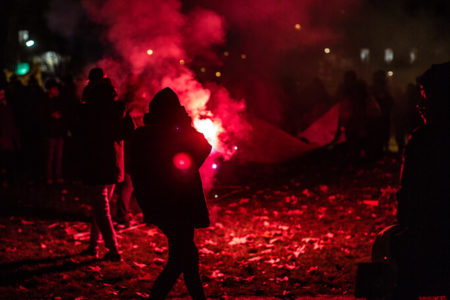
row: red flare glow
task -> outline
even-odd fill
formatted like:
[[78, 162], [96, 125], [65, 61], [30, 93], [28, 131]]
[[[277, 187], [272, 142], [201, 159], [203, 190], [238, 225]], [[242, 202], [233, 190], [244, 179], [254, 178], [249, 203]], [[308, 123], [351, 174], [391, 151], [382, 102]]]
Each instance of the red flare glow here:
[[221, 129], [220, 125], [215, 123], [210, 119], [196, 119], [198, 120], [194, 120], [194, 127], [205, 136], [205, 137], [212, 146], [214, 148], [218, 147], [217, 146], [218, 140], [218, 135], [221, 130]]
[[173, 161], [175, 167], [181, 170], [185, 170], [189, 169], [192, 165], [192, 160], [190, 156], [188, 154], [184, 153], [179, 153], [174, 156]]

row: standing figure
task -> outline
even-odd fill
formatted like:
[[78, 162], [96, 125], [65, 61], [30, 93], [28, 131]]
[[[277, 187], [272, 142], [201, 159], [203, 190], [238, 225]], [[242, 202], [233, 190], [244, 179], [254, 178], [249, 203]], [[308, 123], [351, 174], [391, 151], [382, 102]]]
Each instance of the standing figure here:
[[366, 83], [358, 78], [355, 72], [351, 70], [345, 73], [343, 82], [338, 89], [337, 98], [340, 103], [338, 128], [335, 139], [332, 143], [338, 141], [342, 132], [345, 133], [346, 147], [348, 159], [357, 161], [363, 157], [366, 146], [367, 128], [367, 113], [366, 115], [368, 93], [367, 90]]
[[63, 180], [63, 159], [64, 139], [67, 133], [67, 128], [66, 105], [63, 98], [60, 95], [60, 88], [58, 84], [55, 80], [50, 80], [46, 83], [47, 97], [44, 104], [44, 117], [46, 137], [46, 176], [48, 184], [52, 184], [54, 179], [60, 184]]
[[15, 176], [17, 157], [17, 153], [20, 148], [20, 135], [14, 116], [13, 111], [6, 98], [5, 87], [0, 80], [0, 181], [1, 187], [7, 187], [15, 181]]
[[379, 119], [378, 133], [375, 133], [376, 136], [372, 136], [369, 138], [379, 141], [380, 145], [373, 145], [377, 147], [381, 149], [379, 150], [387, 152], [389, 149], [389, 141], [391, 133], [391, 113], [394, 102], [390, 91], [387, 83], [386, 72], [382, 70], [377, 70], [373, 75], [373, 80], [372, 84], [370, 88], [370, 95], [377, 103], [381, 112], [381, 115]]
[[419, 113], [416, 108], [421, 101], [420, 88], [417, 84], [411, 83], [407, 85], [406, 90], [402, 96], [396, 102], [394, 106], [395, 117], [392, 119], [395, 120], [395, 136], [398, 147], [400, 153], [403, 153], [404, 148], [408, 140], [408, 136], [411, 134], [412, 130], [423, 124]]
[[46, 156], [44, 152], [47, 140], [46, 124], [49, 116], [44, 114], [46, 108], [48, 108], [48, 97], [37, 81], [36, 77], [30, 77], [26, 88], [25, 119], [23, 130], [23, 147], [24, 161], [26, 166], [25, 171], [27, 171], [30, 182], [34, 182], [37, 183], [42, 178], [44, 167], [43, 161]]
[[124, 181], [118, 185], [117, 196], [118, 194], [117, 203], [117, 208], [116, 219], [117, 223], [122, 224], [126, 227], [130, 227], [133, 220], [133, 215], [130, 209], [130, 206], [134, 190], [130, 174], [131, 158], [131, 142], [135, 129], [139, 126], [143, 126], [143, 115], [144, 113], [140, 106], [134, 104], [138, 85], [137, 79], [130, 73], [125, 81], [123, 89], [124, 91], [120, 97], [120, 98], [126, 105], [126, 110], [127, 112], [123, 123], [124, 143], [124, 154], [125, 170]]
[[398, 262], [399, 270], [399, 289], [397, 299], [413, 299], [418, 297], [425, 287], [435, 293], [426, 295], [450, 295], [450, 144], [450, 63], [445, 64], [434, 65], [421, 76], [418, 81], [422, 89], [423, 102], [420, 108], [425, 124], [414, 131], [405, 150], [401, 179], [401, 187], [398, 193], [398, 207], [397, 216], [402, 232], [393, 237], [393, 253]]
[[121, 127], [125, 109], [123, 103], [117, 100], [117, 95], [115, 89], [108, 78], [103, 78], [103, 71], [99, 68], [93, 68], [89, 74], [89, 82], [83, 92], [83, 106], [82, 111], [84, 150], [82, 177], [84, 182], [88, 187], [88, 192], [91, 198], [93, 218], [91, 228], [90, 244], [85, 253], [98, 256], [98, 244], [101, 232], [106, 247], [110, 250], [102, 259], [114, 261], [119, 261], [121, 257], [118, 251], [118, 245], [110, 214], [110, 202], [116, 183], [123, 181], [123, 140]]
[[123, 124], [124, 150], [124, 181], [119, 184], [117, 194], [118, 194], [117, 203], [117, 210], [116, 219], [117, 223], [121, 224], [125, 227], [130, 227], [133, 220], [133, 215], [130, 209], [130, 205], [134, 189], [133, 186], [130, 173], [131, 157], [131, 140], [135, 130], [137, 128], [136, 124], [131, 116], [133, 114], [131, 110], [127, 108], [127, 112]]
[[178, 96], [169, 88], [165, 88], [157, 93], [149, 105], [149, 114], [145, 116], [145, 126], [137, 129], [132, 142], [132, 166], [131, 173], [137, 200], [142, 209], [145, 222], [158, 226], [167, 237], [169, 246], [169, 258], [167, 264], [156, 280], [151, 292], [151, 299], [164, 299], [167, 295], [181, 273], [183, 273], [185, 282], [192, 299], [205, 299], [204, 293], [199, 274], [199, 260], [198, 251], [194, 241], [194, 229], [209, 226], [209, 216], [204, 196], [200, 175], [198, 170], [211, 151], [211, 147], [203, 135], [194, 129], [191, 125], [192, 121], [179, 101]]

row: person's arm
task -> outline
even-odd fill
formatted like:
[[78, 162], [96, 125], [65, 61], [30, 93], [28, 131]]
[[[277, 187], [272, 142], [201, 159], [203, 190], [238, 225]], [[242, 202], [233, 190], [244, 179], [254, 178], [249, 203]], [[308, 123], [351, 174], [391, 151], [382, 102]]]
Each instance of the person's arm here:
[[180, 111], [178, 111], [179, 115], [179, 123], [183, 129], [182, 130], [183, 138], [187, 152], [192, 156], [195, 165], [198, 170], [209, 155], [211, 151], [212, 147], [208, 142], [202, 133], [198, 132], [192, 125], [192, 120], [186, 111], [184, 107], [181, 107]]
[[198, 132], [194, 128], [196, 137], [195, 138], [195, 157], [194, 157], [196, 165], [199, 169], [209, 155], [211, 153], [212, 147], [208, 142], [202, 133]]
[[135, 126], [131, 117], [129, 113], [127, 113], [123, 119], [122, 122], [122, 130], [123, 138], [126, 139], [131, 138], [132, 135], [135, 130]]
[[397, 219], [401, 225], [406, 226], [411, 225], [415, 218], [414, 215], [416, 213], [417, 203], [415, 203], [416, 193], [419, 189], [417, 188], [424, 182], [418, 182], [417, 175], [424, 170], [420, 170], [420, 161], [421, 157], [419, 157], [417, 149], [420, 145], [418, 145], [417, 137], [418, 131], [412, 135], [412, 136], [406, 148], [403, 156], [403, 160], [400, 177], [401, 186], [397, 194], [397, 199], [398, 203], [397, 210]]

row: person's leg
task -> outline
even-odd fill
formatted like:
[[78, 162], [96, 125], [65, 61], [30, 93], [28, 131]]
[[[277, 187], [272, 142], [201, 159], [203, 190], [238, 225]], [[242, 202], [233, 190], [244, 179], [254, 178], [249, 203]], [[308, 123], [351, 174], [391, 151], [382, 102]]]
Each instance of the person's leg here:
[[97, 224], [95, 215], [93, 214], [91, 217], [91, 224], [90, 239], [88, 251], [92, 253], [93, 254], [97, 255], [98, 249], [98, 245], [100, 237], [100, 233], [99, 228]]
[[0, 182], [2, 186], [3, 187], [7, 187], [9, 184], [9, 176], [10, 176], [9, 172], [11, 171], [9, 168], [9, 161], [8, 163], [9, 156], [8, 151], [0, 151]]
[[121, 183], [119, 189], [118, 207], [117, 214], [117, 219], [119, 223], [123, 222], [123, 224], [128, 225], [129, 225], [130, 221], [130, 215], [129, 206], [133, 191], [133, 185], [132, 187], [131, 177], [129, 173], [125, 173], [125, 178], [124, 182]]
[[110, 197], [114, 189], [114, 185], [104, 185], [95, 187], [95, 194], [93, 195], [92, 208], [96, 223], [102, 235], [106, 247], [113, 253], [118, 253], [118, 245], [114, 229], [111, 220], [109, 203]]
[[57, 182], [61, 182], [63, 179], [63, 157], [64, 141], [64, 137], [60, 137], [55, 139], [55, 175]]
[[91, 254], [97, 256], [98, 252], [98, 245], [100, 237], [100, 231], [96, 221], [96, 213], [94, 210], [95, 205], [94, 203], [98, 194], [101, 193], [100, 189], [102, 188], [98, 186], [89, 186], [85, 189], [87, 189], [89, 200], [91, 204], [92, 209], [91, 214], [91, 221], [90, 240], [88, 249], [86, 251], [87, 254]]
[[206, 299], [200, 277], [199, 270], [199, 259], [198, 250], [194, 242], [194, 228], [190, 228], [186, 230], [186, 234], [183, 237], [184, 258], [183, 263], [183, 275], [186, 286], [192, 298], [201, 300]]
[[169, 256], [168, 261], [164, 269], [158, 276], [152, 288], [150, 298], [154, 300], [165, 299], [181, 273], [183, 269], [183, 244], [180, 240], [181, 235], [176, 228], [164, 227], [166, 228], [161, 228], [163, 232], [166, 236], [168, 240], [169, 248]]
[[52, 183], [53, 181], [53, 166], [55, 154], [55, 149], [56, 143], [54, 138], [48, 138], [47, 141], [47, 146], [46, 144], [47, 151], [46, 164], [47, 162], [46, 169], [46, 175], [47, 183]]

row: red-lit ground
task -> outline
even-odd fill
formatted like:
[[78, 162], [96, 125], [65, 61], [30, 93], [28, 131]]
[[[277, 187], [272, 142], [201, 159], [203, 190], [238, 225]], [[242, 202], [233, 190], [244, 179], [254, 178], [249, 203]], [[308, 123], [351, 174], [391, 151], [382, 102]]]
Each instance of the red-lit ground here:
[[[258, 180], [250, 184], [231, 188], [217, 189], [208, 202], [214, 226], [197, 231], [196, 239], [200, 254], [201, 274], [207, 295], [212, 298], [232, 299], [245, 296], [256, 296], [296, 298], [311, 296], [353, 296], [357, 262], [370, 260], [370, 247], [376, 233], [395, 220], [395, 193], [398, 182], [399, 158], [389, 157], [378, 163], [342, 168], [335, 162], [317, 160], [317, 164], [299, 162], [283, 169], [258, 171]], [[89, 257], [76, 256], [87, 244], [88, 225], [82, 221], [87, 212], [84, 196], [77, 184], [35, 190], [32, 194], [23, 187], [19, 193], [19, 208], [0, 217], [0, 255], [1, 277], [0, 292], [1, 298], [90, 299], [147, 298], [154, 279], [161, 270], [167, 256], [167, 244], [160, 232], [154, 227], [139, 225], [127, 230], [119, 230], [120, 247], [123, 252], [123, 261], [116, 263], [92, 261]], [[177, 298], [188, 297], [181, 279], [169, 296]]]

